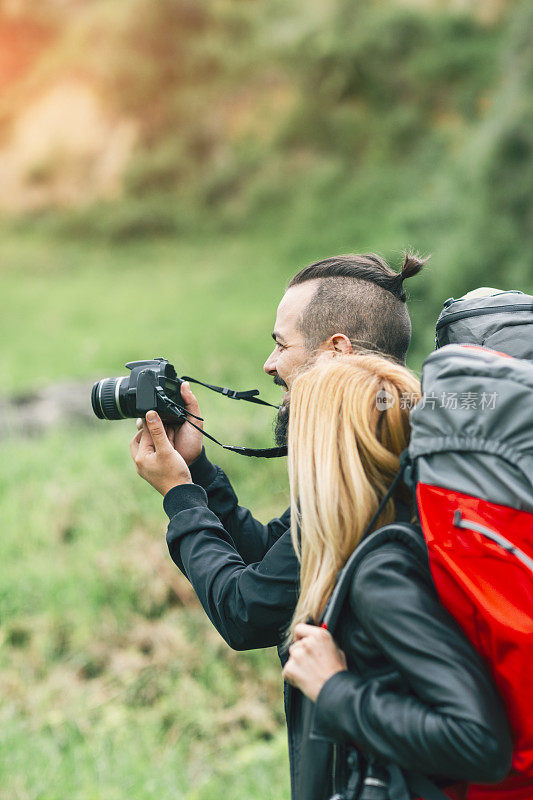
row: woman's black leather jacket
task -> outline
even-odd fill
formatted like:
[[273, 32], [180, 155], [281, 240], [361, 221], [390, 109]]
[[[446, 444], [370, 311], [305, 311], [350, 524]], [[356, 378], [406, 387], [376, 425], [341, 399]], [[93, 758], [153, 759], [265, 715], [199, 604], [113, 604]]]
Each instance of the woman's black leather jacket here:
[[[368, 557], [353, 583], [350, 600], [340, 618], [338, 641], [347, 654], [350, 671], [333, 676], [323, 687], [315, 707], [300, 692], [285, 684], [292, 789], [295, 800], [325, 800], [346, 780], [347, 752], [356, 741], [365, 754], [437, 777], [473, 781], [496, 781], [508, 770], [511, 748], [508, 729], [498, 696], [479, 657], [438, 601], [427, 564], [421, 566], [416, 556], [397, 541]], [[165, 496], [164, 506], [171, 519], [166, 537], [173, 560], [191, 581], [210, 619], [229, 645], [240, 650], [279, 644], [292, 614], [297, 597], [298, 566], [289, 535], [289, 511], [263, 527], [241, 506], [223, 470], [211, 464], [204, 454], [190, 468], [196, 484], [175, 487]], [[409, 522], [409, 509], [398, 502], [397, 521]], [[282, 663], [288, 655], [280, 648]]]
[[315, 705], [294, 688], [286, 686], [286, 708], [288, 720], [293, 800], [324, 800], [345, 789], [350, 772], [348, 757], [355, 746], [367, 759], [386, 765], [394, 763], [407, 772], [430, 776], [438, 784], [461, 782], [496, 783], [508, 774], [513, 750], [508, 723], [499, 696], [484, 664], [437, 597], [427, 560], [405, 542], [393, 539], [367, 555], [352, 579], [351, 589], [338, 622], [335, 639], [347, 657], [348, 671], [337, 673], [325, 683]]

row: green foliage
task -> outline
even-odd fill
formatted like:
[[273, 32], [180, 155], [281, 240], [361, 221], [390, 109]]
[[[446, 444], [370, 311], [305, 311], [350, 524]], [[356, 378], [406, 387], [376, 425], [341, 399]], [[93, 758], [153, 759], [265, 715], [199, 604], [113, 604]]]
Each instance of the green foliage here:
[[529, 3], [523, 3], [513, 22], [503, 56], [505, 75], [504, 83], [495, 99], [494, 109], [486, 123], [487, 133], [483, 132], [487, 139], [479, 170], [478, 179], [482, 195], [486, 200], [486, 220], [498, 220], [499, 236], [491, 238], [495, 251], [491, 260], [494, 270], [505, 260], [520, 259], [524, 265], [531, 264], [530, 252], [533, 245], [533, 205], [530, 191], [533, 178], [533, 98], [531, 92], [533, 77], [533, 42], [531, 36], [533, 28], [533, 10]]
[[[462, 285], [465, 274], [478, 276], [480, 263], [497, 277], [498, 264], [512, 255], [518, 281], [528, 259], [515, 250], [518, 242], [527, 242], [531, 228], [530, 173], [533, 161], [530, 138], [531, 24], [529, 3], [510, 4], [503, 17], [490, 23], [439, 5], [430, 12], [393, 3], [294, 0], [289, 4], [225, 0], [215, 3], [191, 3], [187, 0], [137, 0], [132, 4], [97, 3], [76, 30], [76, 64], [95, 80], [111, 108], [138, 120], [141, 142], [124, 181], [125, 200], [55, 217], [50, 228], [70, 236], [88, 235], [109, 241], [215, 232], [283, 225], [288, 216], [299, 218], [301, 231], [313, 227], [321, 210], [342, 197], [333, 225], [347, 231], [362, 203], [394, 221], [409, 243], [434, 252], [438, 236], [449, 255], [444, 271]], [[357, 223], [348, 242], [348, 249], [360, 249]]]

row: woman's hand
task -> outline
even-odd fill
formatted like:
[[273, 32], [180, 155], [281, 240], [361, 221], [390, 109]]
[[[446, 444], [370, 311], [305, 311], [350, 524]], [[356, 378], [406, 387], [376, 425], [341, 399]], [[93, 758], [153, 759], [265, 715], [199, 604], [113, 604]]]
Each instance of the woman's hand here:
[[301, 690], [311, 701], [315, 702], [323, 686], [329, 678], [336, 673], [348, 669], [344, 652], [338, 648], [329, 632], [322, 628], [313, 625], [299, 624], [295, 628], [295, 640], [289, 649], [290, 657], [283, 670], [283, 677], [287, 682]]
[[131, 441], [130, 446], [132, 457], [136, 465], [138, 474], [142, 477], [164, 496], [172, 488], [183, 483], [192, 483], [190, 472], [184, 458], [174, 449], [173, 436], [173, 430], [165, 428], [158, 414], [154, 411], [149, 411], [146, 415], [146, 424]]

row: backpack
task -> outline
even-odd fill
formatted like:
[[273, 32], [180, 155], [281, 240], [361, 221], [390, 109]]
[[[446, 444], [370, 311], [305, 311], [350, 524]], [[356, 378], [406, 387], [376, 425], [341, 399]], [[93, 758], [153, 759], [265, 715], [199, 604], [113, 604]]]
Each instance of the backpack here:
[[[497, 787], [469, 787], [468, 798], [533, 798], [533, 683], [531, 679], [533, 659], [533, 364], [477, 346], [449, 344], [427, 357], [422, 374], [423, 401], [411, 411], [411, 439], [408, 451], [420, 522], [428, 549], [430, 568], [441, 602], [449, 610], [488, 665], [505, 704], [514, 737], [513, 776]], [[527, 793], [516, 794], [521, 784]]]
[[495, 289], [483, 288], [470, 293], [459, 299], [450, 298], [444, 302], [443, 307], [436, 324], [435, 335], [436, 348], [455, 343], [480, 345], [516, 357], [533, 361], [533, 297], [518, 290], [500, 291]]
[[[440, 598], [488, 665], [506, 707], [514, 738], [512, 772], [500, 785], [467, 786], [467, 800], [532, 800], [533, 790], [533, 363], [514, 356], [533, 356], [533, 297], [517, 292], [485, 290], [485, 294], [447, 301], [437, 323], [437, 350], [424, 361], [422, 376], [423, 399], [411, 410], [411, 441], [401, 460], [401, 468], [367, 530], [367, 534], [342, 571], [322, 621], [332, 633], [355, 569], [369, 550], [377, 547], [386, 535], [409, 539], [409, 526], [393, 524], [368, 535], [401, 478], [415, 493], [419, 518], [428, 551], [431, 573]], [[479, 345], [488, 342], [507, 349], [500, 353]], [[417, 796], [431, 797], [431, 790]], [[417, 539], [411, 526], [411, 540]]]

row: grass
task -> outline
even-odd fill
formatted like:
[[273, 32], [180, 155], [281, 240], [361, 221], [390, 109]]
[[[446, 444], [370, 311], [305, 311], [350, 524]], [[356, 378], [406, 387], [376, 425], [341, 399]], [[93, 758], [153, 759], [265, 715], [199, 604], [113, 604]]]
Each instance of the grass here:
[[[1, 576], [0, 717], [0, 799], [27, 798], [157, 797], [210, 798], [229, 792], [231, 797], [287, 797], [287, 770], [279, 662], [274, 651], [239, 654], [232, 652], [210, 626], [189, 587], [170, 562], [164, 541], [165, 524], [159, 496], [138, 479], [129, 458], [126, 426], [103, 426], [92, 429], [56, 429], [38, 441], [7, 441], [0, 447], [0, 486], [3, 533], [0, 545]], [[247, 477], [241, 467], [241, 488], [258, 493], [258, 476]], [[278, 465], [278, 490], [271, 499], [283, 500], [282, 465]]]
[[[95, 421], [93, 426], [56, 428], [40, 438], [7, 438], [0, 443], [0, 510], [4, 528], [0, 544], [0, 800], [79, 798], [171, 797], [193, 799], [258, 797], [279, 800], [288, 796], [288, 772], [279, 660], [274, 650], [239, 654], [232, 652], [212, 628], [187, 583], [170, 561], [164, 538], [166, 525], [159, 495], [137, 477], [128, 450], [134, 422], [113, 424]], [[88, 379], [123, 373], [126, 360], [163, 353], [174, 359], [180, 371], [245, 387], [258, 385], [275, 401], [279, 392], [259, 369], [269, 349], [273, 313], [285, 274], [266, 252], [253, 260], [254, 270], [245, 270], [254, 253], [254, 242], [147, 242], [121, 248], [6, 234], [3, 243], [1, 331], [4, 395], [25, 391], [66, 378]], [[229, 470], [242, 500], [266, 520], [287, 506], [285, 463], [251, 463], [212, 446], [213, 457]], [[200, 388], [199, 395], [212, 432], [230, 443], [270, 444], [271, 411], [226, 401]]]
[[[252, 376], [260, 380], [262, 359], [268, 354], [270, 328], [283, 281], [279, 268], [249, 246], [227, 244], [221, 259], [219, 242], [196, 245], [170, 241], [142, 243], [115, 248], [99, 244], [57, 243], [44, 238], [25, 241], [15, 237], [3, 241], [1, 340], [7, 343], [16, 331], [17, 347], [3, 349], [3, 391], [26, 388], [61, 378], [85, 378], [117, 373], [129, 359], [163, 353], [174, 359], [179, 370], [206, 370], [211, 379]], [[231, 347], [231, 338], [239, 335], [239, 348]], [[262, 302], [248, 302], [255, 291]], [[245, 268], [253, 261], [253, 271]], [[237, 283], [234, 274], [243, 275]], [[263, 329], [262, 340], [256, 333]]]

